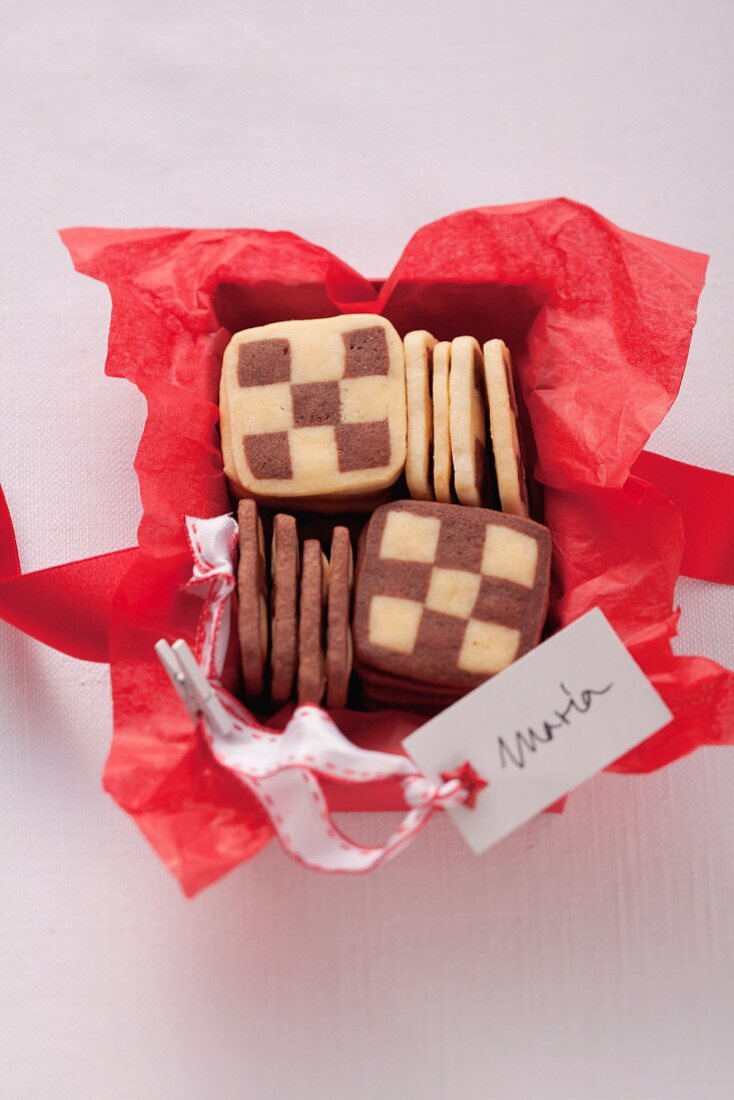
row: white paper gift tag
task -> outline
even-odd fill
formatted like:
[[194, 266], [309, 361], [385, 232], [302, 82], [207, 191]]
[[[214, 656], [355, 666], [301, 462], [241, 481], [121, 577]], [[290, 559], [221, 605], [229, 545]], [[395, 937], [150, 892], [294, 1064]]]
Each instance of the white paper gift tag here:
[[439, 783], [441, 775], [468, 763], [488, 785], [477, 792], [473, 808], [461, 804], [446, 810], [475, 854], [482, 852], [666, 725], [673, 716], [600, 610], [594, 609], [428, 722], [402, 742], [407, 753], [428, 777]]

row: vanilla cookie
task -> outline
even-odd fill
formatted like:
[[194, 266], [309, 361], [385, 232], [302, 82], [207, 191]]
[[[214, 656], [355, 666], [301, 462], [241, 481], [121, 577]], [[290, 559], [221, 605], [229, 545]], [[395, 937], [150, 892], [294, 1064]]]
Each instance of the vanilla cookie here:
[[489, 407], [490, 433], [498, 491], [503, 512], [519, 516], [528, 516], [529, 512], [526, 474], [518, 431], [518, 411], [513, 379], [512, 362], [509, 350], [503, 340], [493, 339], [484, 344], [484, 370]]
[[238, 630], [245, 695], [246, 699], [256, 701], [262, 696], [264, 688], [264, 673], [268, 648], [268, 620], [266, 571], [263, 529], [254, 500], [241, 500], [238, 507], [239, 545], [239, 561], [237, 578], [238, 600]]
[[329, 580], [327, 604], [326, 691], [327, 706], [332, 707], [346, 706], [353, 656], [351, 626], [351, 597], [353, 578], [353, 557], [349, 530], [341, 525], [333, 529], [329, 565]]
[[406, 454], [406, 409], [403, 343], [391, 323], [376, 315], [357, 314], [323, 319], [280, 322], [240, 332], [233, 337], [224, 354], [220, 393], [220, 419], [225, 472], [236, 495], [297, 502], [305, 509], [310, 499], [378, 494], [393, 484], [403, 471]]
[[421, 330], [408, 333], [404, 339], [407, 409], [407, 452], [405, 472], [408, 488], [412, 498], [422, 500], [434, 500], [431, 465], [433, 442], [432, 373], [433, 369], [432, 358], [436, 340], [428, 331]]
[[459, 502], [464, 505], [481, 506], [485, 501], [487, 469], [486, 430], [487, 417], [482, 352], [479, 344], [472, 336], [461, 336], [452, 340], [449, 388], [450, 436], [455, 492]]
[[279, 514], [274, 517], [271, 554], [271, 698], [276, 703], [283, 703], [291, 697], [297, 665], [298, 643], [298, 607], [300, 559], [296, 521], [292, 515]]
[[324, 612], [328, 587], [329, 567], [318, 540], [309, 539], [304, 543], [301, 574], [297, 697], [299, 704], [309, 703], [320, 704], [323, 697], [325, 685], [324, 632]]
[[440, 502], [449, 503], [452, 499], [452, 468], [449, 403], [450, 402], [449, 383], [451, 360], [451, 342], [443, 341], [434, 345], [433, 354], [432, 397], [433, 407], [433, 487], [435, 499]]

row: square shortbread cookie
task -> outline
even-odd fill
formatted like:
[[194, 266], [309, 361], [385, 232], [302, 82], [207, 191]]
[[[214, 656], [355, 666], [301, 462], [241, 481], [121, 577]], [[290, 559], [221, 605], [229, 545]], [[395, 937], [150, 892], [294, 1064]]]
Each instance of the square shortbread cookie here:
[[403, 345], [391, 323], [376, 315], [358, 314], [325, 319], [281, 322], [240, 332], [233, 337], [224, 354], [220, 393], [220, 413], [225, 472], [237, 495], [297, 501], [307, 507], [309, 498], [315, 501], [376, 494], [392, 485], [402, 472], [406, 457], [406, 405]]
[[501, 670], [538, 643], [548, 604], [551, 545], [548, 529], [528, 519], [506, 515], [488, 509], [403, 500], [379, 507], [370, 519], [359, 548], [353, 629], [356, 656], [361, 666], [415, 682], [468, 689]]

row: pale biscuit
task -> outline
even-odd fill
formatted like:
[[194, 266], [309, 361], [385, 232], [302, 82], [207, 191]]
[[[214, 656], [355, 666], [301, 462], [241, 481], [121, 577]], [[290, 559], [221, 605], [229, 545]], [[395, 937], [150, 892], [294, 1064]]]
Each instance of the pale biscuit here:
[[391, 323], [376, 315], [357, 314], [314, 320], [280, 322], [236, 333], [224, 353], [220, 392], [220, 416], [225, 472], [236, 495], [281, 501], [297, 501], [306, 509], [310, 500], [379, 494], [393, 484], [403, 471], [406, 455], [406, 406], [403, 344]]
[[484, 344], [484, 369], [489, 408], [491, 442], [501, 507], [505, 513], [520, 516], [529, 516], [526, 473], [518, 431], [518, 411], [514, 387], [511, 355], [503, 340], [493, 339]]
[[434, 500], [431, 464], [433, 447], [432, 362], [433, 351], [437, 341], [428, 331], [418, 330], [407, 334], [404, 341], [407, 407], [407, 452], [405, 472], [407, 484], [411, 497], [421, 500]]
[[450, 437], [455, 490], [459, 503], [471, 506], [480, 506], [485, 502], [487, 467], [486, 438], [487, 413], [482, 353], [479, 343], [472, 336], [460, 336], [452, 341], [449, 387]]
[[451, 342], [444, 341], [436, 344], [433, 350], [433, 370], [432, 389], [433, 411], [433, 486], [435, 499], [440, 502], [449, 503], [452, 499], [452, 466], [449, 407], [450, 407], [449, 381], [451, 358]]

